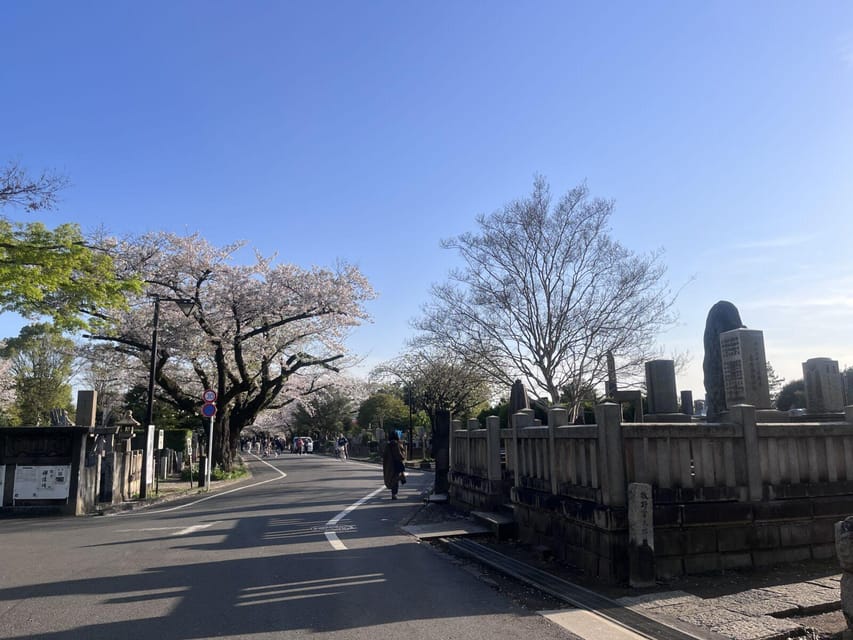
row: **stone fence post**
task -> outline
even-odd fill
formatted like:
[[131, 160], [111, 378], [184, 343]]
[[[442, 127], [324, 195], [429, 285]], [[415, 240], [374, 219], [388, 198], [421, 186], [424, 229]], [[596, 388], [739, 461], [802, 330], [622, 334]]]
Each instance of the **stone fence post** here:
[[565, 408], [555, 407], [548, 410], [548, 433], [549, 475], [551, 488], [551, 492], [554, 496], [558, 494], [558, 476], [557, 471], [558, 467], [556, 449], [556, 428], [562, 426], [568, 425], [568, 413]]
[[842, 577], [840, 586], [842, 611], [848, 627], [841, 638], [848, 640], [853, 637], [853, 515], [835, 524], [835, 537], [836, 553], [842, 572]]
[[499, 482], [501, 478], [500, 443], [500, 420], [499, 416], [489, 416], [486, 418], [487, 440], [486, 446], [487, 454], [487, 474], [490, 482]]
[[468, 419], [466, 426], [467, 433], [466, 436], [466, 474], [471, 475], [473, 470], [472, 440], [470, 434], [470, 432], [480, 428], [480, 422], [476, 419]]
[[742, 426], [748, 485], [748, 500], [753, 501], [762, 501], [762, 491], [761, 462], [758, 441], [755, 406], [740, 404], [729, 408], [729, 415], [734, 422]]
[[518, 430], [533, 425], [533, 411], [528, 409], [517, 412], [510, 417], [512, 429], [513, 439], [512, 462], [514, 477], [514, 487], [521, 487], [521, 480], [522, 466], [520, 456], [520, 448], [518, 434]]
[[604, 403], [595, 406], [595, 412], [598, 436], [598, 451], [600, 483], [603, 504], [612, 507], [626, 507], [626, 481], [621, 423], [621, 405], [613, 403]]

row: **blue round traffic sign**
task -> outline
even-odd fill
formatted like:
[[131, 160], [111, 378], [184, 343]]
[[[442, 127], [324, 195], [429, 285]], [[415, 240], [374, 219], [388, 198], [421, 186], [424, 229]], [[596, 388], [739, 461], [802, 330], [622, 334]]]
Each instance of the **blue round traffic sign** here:
[[217, 410], [216, 405], [211, 403], [205, 403], [202, 407], [201, 412], [204, 417], [215, 417]]

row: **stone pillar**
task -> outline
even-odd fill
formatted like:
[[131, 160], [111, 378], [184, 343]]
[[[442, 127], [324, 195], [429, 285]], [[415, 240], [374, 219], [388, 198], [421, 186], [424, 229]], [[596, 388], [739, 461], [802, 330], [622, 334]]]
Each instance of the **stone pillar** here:
[[812, 358], [803, 363], [803, 367], [807, 412], [815, 414], [826, 413], [844, 412], [844, 398], [841, 375], [839, 371], [838, 362], [829, 358]]
[[595, 406], [595, 411], [598, 436], [598, 448], [600, 483], [603, 504], [612, 507], [624, 507], [626, 503], [626, 493], [623, 443], [621, 425], [621, 406], [613, 403], [606, 403]]
[[656, 571], [654, 549], [653, 502], [652, 485], [644, 483], [630, 483], [628, 487], [629, 566], [629, 582], [631, 587], [636, 588], [655, 586]]
[[560, 426], [564, 426], [568, 424], [568, 413], [566, 409], [558, 407], [549, 409], [548, 414], [549, 444], [548, 452], [549, 456], [548, 461], [551, 493], [556, 496], [558, 492], [557, 466], [556, 443], [556, 428]]
[[674, 360], [654, 360], [645, 363], [645, 374], [648, 408], [649, 414], [665, 414], [678, 412]]
[[759, 409], [767, 409], [771, 408], [763, 335], [763, 331], [740, 328], [720, 333], [720, 346], [726, 405], [730, 407], [739, 404], [751, 405]]
[[729, 415], [732, 421], [742, 426], [748, 486], [748, 500], [757, 502], [762, 500], [763, 488], [760, 465], [760, 456], [757, 433], [756, 414], [755, 408], [749, 405], [736, 405], [729, 408]]
[[79, 390], [77, 396], [77, 401], [75, 419], [76, 426], [93, 427], [96, 425], [97, 392], [93, 390]]
[[487, 471], [489, 482], [498, 482], [502, 479], [501, 474], [500, 447], [500, 420], [499, 416], [489, 416], [486, 418], [487, 440]]
[[522, 462], [520, 458], [520, 450], [518, 434], [518, 430], [533, 425], [533, 411], [528, 409], [522, 410], [510, 417], [513, 436], [512, 458], [511, 462], [514, 478], [514, 486], [517, 487], [521, 486], [521, 476], [523, 468]]
[[467, 424], [467, 431], [470, 433], [466, 433], [466, 474], [472, 475], [473, 465], [472, 458], [473, 460], [472, 449], [472, 440], [470, 432], [480, 428], [480, 422], [476, 419], [468, 419]]
[[612, 351], [608, 350], [606, 354], [608, 375], [606, 383], [606, 395], [608, 399], [615, 400], [618, 389], [618, 385], [616, 377], [615, 360]]
[[841, 589], [841, 601], [842, 609], [848, 628], [844, 633], [843, 638], [848, 639], [853, 637], [853, 515], [835, 524], [835, 541], [837, 557], [842, 570]]
[[433, 455], [436, 467], [435, 473], [434, 494], [447, 494], [449, 486], [448, 477], [450, 454], [450, 439], [451, 413], [446, 410], [436, 410], [433, 438]]

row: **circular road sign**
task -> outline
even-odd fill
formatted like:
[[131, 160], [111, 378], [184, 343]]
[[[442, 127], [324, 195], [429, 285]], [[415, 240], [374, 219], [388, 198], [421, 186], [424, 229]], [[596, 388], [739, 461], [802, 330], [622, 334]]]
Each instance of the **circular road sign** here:
[[207, 403], [213, 403], [217, 398], [217, 394], [213, 389], [208, 389], [203, 392], [202, 397], [203, 401]]
[[202, 407], [201, 412], [204, 417], [213, 418], [216, 414], [217, 410], [215, 405], [211, 403], [205, 403]]

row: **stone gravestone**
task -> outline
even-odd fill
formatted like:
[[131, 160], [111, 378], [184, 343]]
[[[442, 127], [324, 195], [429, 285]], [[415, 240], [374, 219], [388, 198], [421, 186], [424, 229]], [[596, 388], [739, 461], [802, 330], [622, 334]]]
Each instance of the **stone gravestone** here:
[[845, 401], [845, 406], [853, 404], [853, 372], [845, 371], [842, 375], [843, 386]]
[[743, 327], [738, 310], [733, 304], [727, 301], [720, 301], [712, 306], [707, 317], [703, 341], [704, 345], [704, 355], [703, 366], [707, 420], [711, 422], [719, 420], [719, 414], [727, 409], [720, 349], [720, 333]]
[[760, 409], [767, 409], [771, 407], [764, 343], [762, 331], [742, 328], [720, 333], [720, 350], [723, 374], [726, 406], [730, 407], [739, 404], [748, 404]]
[[844, 412], [844, 399], [841, 374], [840, 375], [838, 362], [829, 358], [812, 358], [803, 363], [804, 382], [807, 412], [811, 414]]
[[675, 374], [674, 361], [670, 360], [654, 360], [645, 363], [645, 374], [648, 408], [648, 412], [653, 415], [678, 413], [678, 405]]
[[612, 351], [608, 350], [606, 354], [607, 369], [608, 375], [606, 383], [606, 397], [610, 399], [615, 399], [618, 391], [618, 386], [616, 376], [615, 360]]
[[692, 392], [691, 390], [683, 390], [680, 392], [681, 400], [681, 413], [683, 413], [690, 416], [694, 415], [694, 404]]

